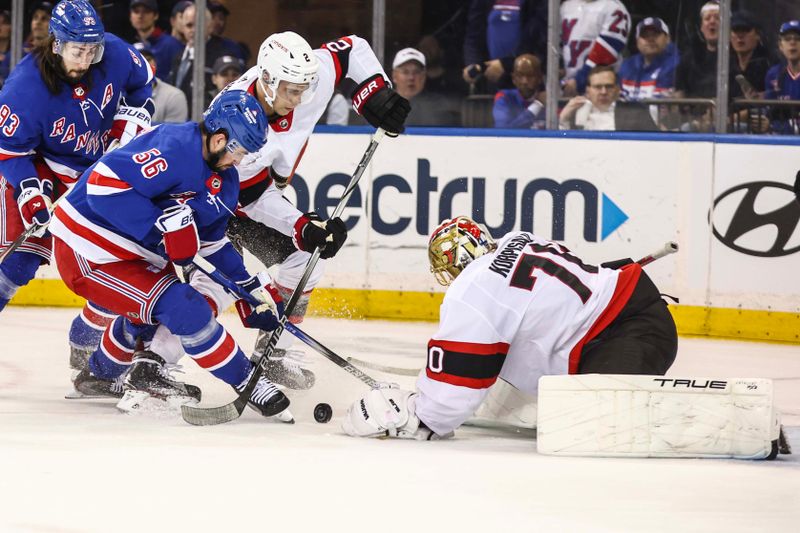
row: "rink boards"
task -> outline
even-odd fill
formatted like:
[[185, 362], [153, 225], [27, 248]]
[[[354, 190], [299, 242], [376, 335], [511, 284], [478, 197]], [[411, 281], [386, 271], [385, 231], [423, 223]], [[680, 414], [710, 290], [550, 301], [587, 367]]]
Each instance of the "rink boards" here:
[[[329, 265], [312, 305], [316, 312], [352, 317], [436, 320], [442, 291], [428, 272], [426, 253], [427, 234], [440, 220], [463, 213], [485, 223], [498, 235], [520, 228], [562, 242], [587, 261], [596, 263], [622, 257], [640, 258], [672, 239], [680, 244], [680, 252], [646, 267], [663, 292], [681, 298], [672, 308], [681, 333], [800, 342], [800, 205], [793, 201], [792, 183], [798, 168], [798, 138], [696, 135], [587, 133], [502, 134], [492, 130], [476, 130], [465, 136], [461, 130], [418, 130], [382, 143], [343, 214], [350, 231], [346, 246]], [[369, 141], [368, 131], [324, 128], [312, 137], [287, 195], [303, 210], [332, 211]], [[37, 280], [17, 295], [17, 304], [69, 305], [78, 303], [56, 278], [52, 267], [41, 270]]]

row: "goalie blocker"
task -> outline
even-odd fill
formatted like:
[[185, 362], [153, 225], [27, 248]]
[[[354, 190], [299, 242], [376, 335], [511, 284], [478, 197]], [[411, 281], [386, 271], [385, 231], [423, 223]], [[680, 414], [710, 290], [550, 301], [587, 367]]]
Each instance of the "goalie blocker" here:
[[772, 379], [738, 378], [718, 379], [633, 375], [588, 375], [543, 376], [539, 381], [537, 433], [537, 450], [541, 454], [575, 456], [701, 458], [773, 459], [777, 456], [780, 431], [779, 417], [774, 405]]

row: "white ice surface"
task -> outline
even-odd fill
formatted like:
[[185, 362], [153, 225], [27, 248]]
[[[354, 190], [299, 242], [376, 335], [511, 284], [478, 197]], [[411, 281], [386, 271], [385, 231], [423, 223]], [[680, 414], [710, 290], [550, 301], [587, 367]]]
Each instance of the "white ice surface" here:
[[[354, 439], [343, 435], [338, 425], [346, 407], [366, 389], [360, 382], [309, 349], [318, 383], [310, 392], [289, 392], [296, 425], [267, 421], [248, 410], [241, 419], [226, 425], [200, 428], [187, 425], [178, 416], [126, 415], [117, 412], [112, 401], [63, 399], [70, 386], [65, 333], [76, 310], [8, 308], [0, 316], [0, 532], [179, 532], [396, 531], [400, 532], [501, 531], [662, 531], [669, 532], [800, 531], [800, 460], [796, 454], [775, 461], [616, 459], [588, 459], [539, 456], [530, 433], [495, 429], [460, 429], [453, 441], [429, 442]], [[777, 401], [794, 448], [800, 450], [800, 346], [681, 338], [678, 359], [670, 373], [714, 377], [768, 377], [776, 379]], [[341, 355], [402, 367], [421, 366], [433, 324], [322, 319], [310, 318], [302, 328]], [[188, 362], [187, 380], [204, 388], [204, 405], [219, 405], [232, 399], [232, 393]], [[235, 315], [225, 315], [223, 321], [247, 350], [255, 335], [241, 328]], [[311, 413], [315, 404], [322, 401], [332, 404], [335, 418], [326, 425], [316, 424]], [[368, 369], [372, 376], [413, 387], [413, 378], [390, 376]]]

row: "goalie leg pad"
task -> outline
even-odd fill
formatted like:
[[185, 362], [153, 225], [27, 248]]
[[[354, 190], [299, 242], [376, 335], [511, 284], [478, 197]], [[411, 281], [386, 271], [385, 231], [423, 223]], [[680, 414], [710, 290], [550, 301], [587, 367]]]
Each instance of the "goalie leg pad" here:
[[578, 456], [669, 457], [702, 457], [756, 459], [773, 458], [780, 431], [778, 416], [774, 406], [772, 381], [768, 379], [736, 378], [720, 379], [625, 375], [566, 375], [542, 377], [539, 382], [537, 448], [542, 454]]

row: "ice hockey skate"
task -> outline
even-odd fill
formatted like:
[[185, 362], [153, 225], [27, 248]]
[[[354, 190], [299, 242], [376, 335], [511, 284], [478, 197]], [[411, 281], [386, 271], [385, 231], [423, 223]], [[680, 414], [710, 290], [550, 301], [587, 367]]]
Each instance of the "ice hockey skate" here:
[[[288, 423], [294, 423], [294, 419], [288, 408], [290, 404], [289, 398], [282, 392], [263, 374], [259, 378], [255, 388], [251, 394], [248, 403], [250, 407], [266, 417], [270, 417], [275, 416], [278, 420]], [[253, 366], [247, 377], [235, 388], [239, 393], [245, 388], [256, 366]]]
[[[295, 390], [307, 390], [314, 386], [315, 380], [315, 375], [308, 367], [309, 361], [302, 350], [292, 349], [275, 348], [268, 360], [265, 372], [265, 376], [274, 383]], [[254, 364], [264, 352], [269, 339], [270, 332], [259, 331], [259, 333], [251, 360]]]
[[173, 379], [163, 358], [150, 350], [142, 350], [134, 353], [131, 369], [126, 374], [123, 383], [124, 394], [116, 407], [124, 412], [138, 412], [146, 410], [174, 410], [187, 403], [196, 404], [201, 400], [201, 390], [197, 386], [181, 382]]
[[77, 372], [73, 379], [73, 385], [74, 389], [65, 395], [65, 399], [104, 398], [121, 398], [123, 395], [123, 375], [113, 380], [108, 380], [99, 378], [93, 375], [87, 365], [83, 369]]

